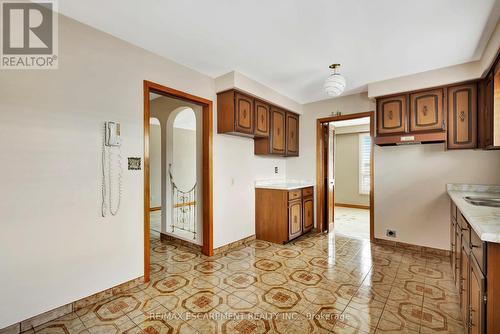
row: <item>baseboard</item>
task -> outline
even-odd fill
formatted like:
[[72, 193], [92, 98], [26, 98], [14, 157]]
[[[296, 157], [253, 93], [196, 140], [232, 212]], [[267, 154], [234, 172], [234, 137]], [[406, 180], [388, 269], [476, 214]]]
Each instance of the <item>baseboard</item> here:
[[32, 330], [36, 327], [75, 311], [91, 305], [135, 287], [144, 282], [144, 277], [142, 276], [126, 282], [92, 295], [43, 313], [22, 321], [8, 326], [0, 330], [0, 334], [17, 334]]
[[160, 233], [160, 240], [169, 242], [182, 246], [194, 249], [194, 250], [199, 251], [201, 252], [202, 246], [176, 237], [174, 236], [163, 233]]
[[370, 208], [369, 206], [363, 205], [352, 204], [342, 203], [335, 203], [335, 206], [344, 207], [350, 208], [363, 209], [369, 210]]
[[213, 254], [216, 255], [221, 254], [233, 249], [240, 247], [244, 244], [248, 242], [256, 239], [256, 235], [252, 235], [252, 236], [247, 237], [231, 243], [225, 245], [214, 249], [214, 250]]
[[154, 211], [161, 211], [162, 207], [161, 209], [161, 205], [160, 207], [152, 207], [148, 210], [151, 212]]
[[451, 252], [448, 250], [444, 250], [430, 247], [411, 244], [406, 243], [397, 241], [388, 240], [384, 239], [374, 238], [374, 243], [391, 246], [403, 249], [430, 254], [438, 256], [450, 256]]

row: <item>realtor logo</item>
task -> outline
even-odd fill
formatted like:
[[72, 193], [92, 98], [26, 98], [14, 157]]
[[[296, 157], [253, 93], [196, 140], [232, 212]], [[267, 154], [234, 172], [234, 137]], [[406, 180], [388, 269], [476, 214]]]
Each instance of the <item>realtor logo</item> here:
[[6, 0], [1, 2], [1, 16], [2, 22], [1, 27], [2, 31], [1, 36], [1, 58], [0, 69], [56, 69], [58, 64], [57, 59], [57, 15], [54, 1], [47, 0], [38, 2], [22, 1], [10, 1]]

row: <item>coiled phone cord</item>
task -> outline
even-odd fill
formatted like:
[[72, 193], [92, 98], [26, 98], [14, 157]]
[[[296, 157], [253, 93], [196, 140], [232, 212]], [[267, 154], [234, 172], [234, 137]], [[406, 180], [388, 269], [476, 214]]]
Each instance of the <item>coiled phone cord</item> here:
[[110, 148], [110, 162], [109, 189], [110, 187], [109, 199], [110, 213], [114, 216], [117, 214], [121, 204], [122, 190], [122, 174], [123, 170], [122, 165], [121, 147], [119, 146], [117, 147], [118, 153], [118, 202], [116, 208], [116, 210], [113, 210], [112, 191], [111, 192], [112, 186], [112, 180], [113, 170], [112, 166], [113, 166], [112, 159], [113, 160], [112, 148]]
[[101, 188], [102, 196], [101, 211], [102, 217], [106, 217], [106, 192], [107, 194], [106, 187], [106, 176], [105, 169], [106, 147], [105, 143], [106, 139], [106, 133], [105, 135], [106, 129], [106, 124], [104, 124], [103, 140], [102, 145], [102, 181]]

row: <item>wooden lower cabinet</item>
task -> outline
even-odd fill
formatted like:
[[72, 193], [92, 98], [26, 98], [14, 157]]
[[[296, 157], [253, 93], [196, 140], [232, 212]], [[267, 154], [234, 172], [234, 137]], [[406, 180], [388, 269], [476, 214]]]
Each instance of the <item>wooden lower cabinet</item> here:
[[314, 222], [314, 206], [313, 204], [314, 202], [312, 197], [308, 197], [303, 199], [303, 231], [304, 233], [309, 231], [313, 228]]
[[302, 234], [302, 199], [289, 202], [289, 214], [288, 218], [289, 232], [289, 239], [294, 239]]
[[476, 334], [484, 333], [485, 325], [485, 312], [484, 308], [485, 302], [485, 278], [479, 267], [475, 259], [472, 255], [470, 258], [470, 269], [469, 278], [470, 282], [469, 301], [469, 322], [468, 324], [470, 329], [469, 333]]
[[[500, 270], [499, 266], [500, 260], [500, 243], [483, 242], [458, 210], [455, 225], [455, 244], [452, 248], [454, 260], [452, 258], [452, 269], [455, 273], [455, 282], [460, 295], [460, 307], [464, 328], [464, 334], [500, 333], [500, 297]], [[454, 221], [451, 217], [452, 226]]]
[[469, 255], [467, 247], [465, 244], [463, 244], [461, 254], [461, 265], [460, 288], [460, 301], [462, 317], [467, 328], [469, 314]]
[[256, 238], [275, 243], [285, 243], [302, 235], [310, 231], [314, 225], [314, 203], [312, 195], [312, 186], [300, 189], [288, 190], [260, 188], [256, 188], [256, 209], [255, 219], [256, 229]]

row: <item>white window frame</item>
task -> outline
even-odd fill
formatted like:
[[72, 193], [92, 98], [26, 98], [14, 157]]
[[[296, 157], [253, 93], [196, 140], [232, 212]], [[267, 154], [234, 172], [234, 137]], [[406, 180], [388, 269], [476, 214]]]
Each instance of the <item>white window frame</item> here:
[[[365, 154], [364, 149], [363, 143], [367, 138], [369, 141], [369, 149], [367, 153], [368, 155], [369, 164], [373, 163], [371, 162], [371, 138], [370, 133], [359, 133], [358, 139], [359, 143], [359, 153], [358, 176], [358, 186], [359, 194], [365, 195], [369, 195], [371, 186], [370, 187], [371, 178], [370, 173], [371, 169], [370, 164], [366, 170], [365, 166], [363, 164], [363, 155]], [[368, 177], [368, 182], [366, 185], [364, 181], [362, 181]]]

